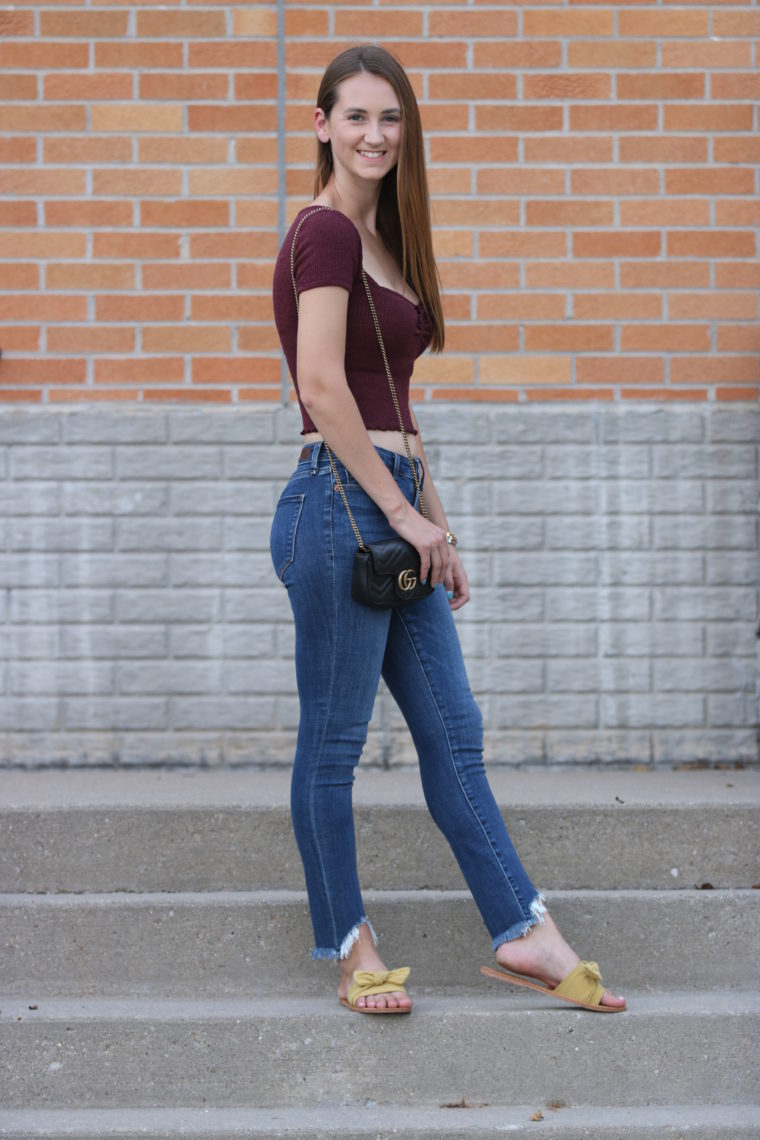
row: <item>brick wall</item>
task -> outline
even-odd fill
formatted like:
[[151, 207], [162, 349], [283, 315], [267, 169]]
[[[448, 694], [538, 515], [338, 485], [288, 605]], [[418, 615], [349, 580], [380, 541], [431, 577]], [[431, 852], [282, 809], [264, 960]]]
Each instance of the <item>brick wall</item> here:
[[279, 401], [283, 380], [268, 291], [279, 231], [309, 194], [313, 147], [309, 115], [321, 68], [338, 49], [358, 39], [377, 38], [395, 50], [413, 75], [426, 126], [437, 246], [447, 299], [449, 352], [419, 363], [418, 400], [751, 400], [758, 392], [756, 250], [760, 7], [755, 3], [353, 3], [90, 5], [41, 2], [0, 8], [0, 291], [0, 398], [6, 401]]
[[[430, 457], [472, 581], [473, 600], [457, 617], [472, 685], [484, 713], [488, 760], [491, 764], [758, 762], [756, 695], [758, 413], [711, 405], [538, 405], [519, 407], [441, 404], [420, 409]], [[0, 762], [7, 765], [171, 763], [210, 764], [290, 763], [298, 718], [290, 608], [271, 567], [267, 544], [273, 505], [297, 457], [295, 409], [6, 409], [0, 416], [0, 658]], [[410, 741], [388, 694], [380, 691], [367, 751], [368, 762], [413, 763]]]

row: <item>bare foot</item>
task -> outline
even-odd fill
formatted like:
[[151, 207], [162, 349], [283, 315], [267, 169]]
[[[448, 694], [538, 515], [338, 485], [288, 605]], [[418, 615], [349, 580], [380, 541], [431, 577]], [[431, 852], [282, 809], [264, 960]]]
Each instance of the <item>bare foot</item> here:
[[[544, 913], [545, 924], [536, 923], [525, 936], [502, 944], [495, 951], [496, 961], [508, 970], [537, 979], [553, 987], [563, 980], [581, 960], [564, 939], [549, 914]], [[625, 999], [605, 989], [601, 1002], [603, 1005], [621, 1008], [625, 1006]]]
[[[349, 989], [353, 982], [353, 975], [356, 970], [385, 971], [387, 968], [377, 953], [369, 928], [365, 923], [359, 927], [359, 937], [347, 958], [339, 961], [341, 975], [338, 991], [339, 998], [347, 999]], [[401, 992], [358, 997], [356, 1002], [357, 1008], [392, 1009], [411, 1009], [412, 1001], [408, 994]]]

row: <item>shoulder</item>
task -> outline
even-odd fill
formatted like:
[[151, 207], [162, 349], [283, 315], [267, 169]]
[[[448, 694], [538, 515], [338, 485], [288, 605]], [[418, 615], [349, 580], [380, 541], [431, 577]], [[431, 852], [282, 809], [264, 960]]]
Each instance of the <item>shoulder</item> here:
[[352, 283], [359, 273], [362, 261], [361, 237], [351, 220], [338, 211], [327, 208], [307, 207], [296, 216], [285, 241], [289, 249], [294, 242], [294, 270], [300, 290], [322, 284], [338, 284], [350, 289]]
[[297, 243], [307, 242], [319, 245], [337, 243], [341, 247], [356, 253], [361, 257], [361, 240], [357, 229], [347, 216], [336, 210], [324, 207], [310, 206], [299, 212], [291, 226], [290, 239], [297, 233]]

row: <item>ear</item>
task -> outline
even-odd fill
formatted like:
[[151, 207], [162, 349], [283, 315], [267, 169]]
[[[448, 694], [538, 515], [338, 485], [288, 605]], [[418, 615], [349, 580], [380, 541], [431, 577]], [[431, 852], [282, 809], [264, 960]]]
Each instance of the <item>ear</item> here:
[[324, 143], [328, 143], [330, 139], [329, 130], [329, 122], [321, 108], [317, 107], [314, 111], [313, 119], [315, 131], [319, 140]]

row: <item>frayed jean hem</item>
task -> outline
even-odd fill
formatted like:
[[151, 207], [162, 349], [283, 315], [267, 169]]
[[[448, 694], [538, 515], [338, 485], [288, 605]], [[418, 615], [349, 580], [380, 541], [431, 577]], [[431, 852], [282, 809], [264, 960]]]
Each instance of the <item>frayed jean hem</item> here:
[[539, 891], [530, 906], [530, 917], [515, 924], [492, 940], [492, 948], [494, 952], [500, 945], [527, 935], [531, 928], [536, 924], [545, 925], [544, 915], [546, 913], [545, 898]]
[[359, 927], [366, 924], [370, 932], [374, 945], [377, 946], [377, 937], [370, 921], [366, 916], [362, 916], [346, 935], [338, 949], [324, 948], [313, 948], [310, 954], [311, 960], [343, 960], [347, 958], [359, 938]]

